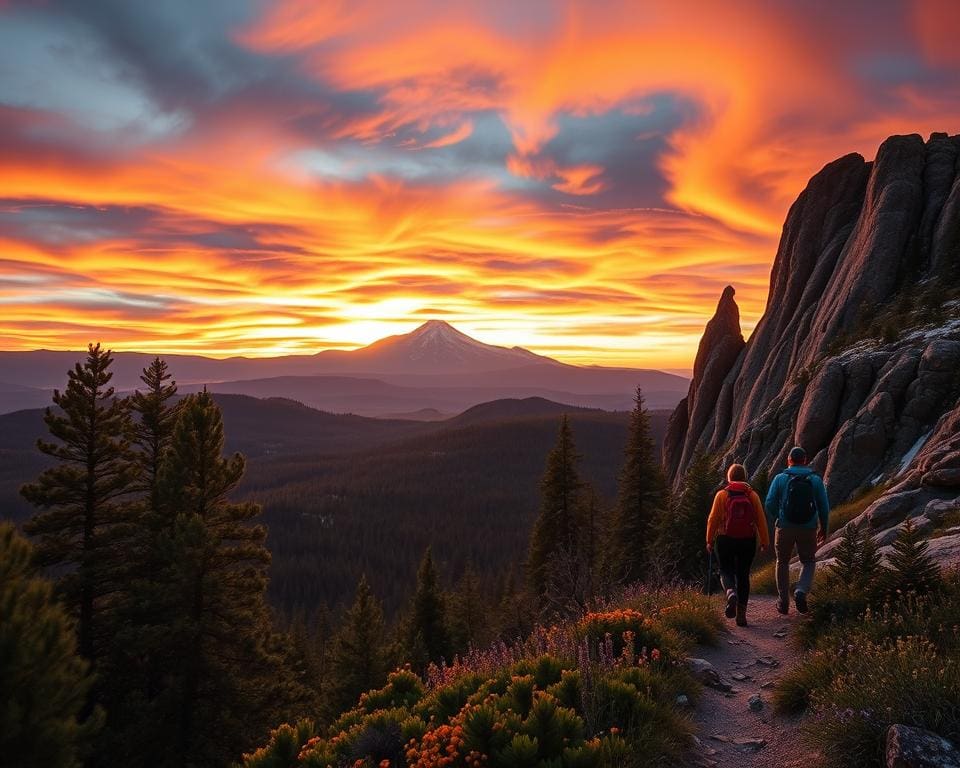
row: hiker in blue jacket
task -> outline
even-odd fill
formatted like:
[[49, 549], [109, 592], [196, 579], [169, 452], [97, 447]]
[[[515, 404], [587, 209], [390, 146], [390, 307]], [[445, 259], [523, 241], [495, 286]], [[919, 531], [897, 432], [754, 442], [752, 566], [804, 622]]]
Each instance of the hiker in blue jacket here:
[[806, 451], [797, 445], [789, 451], [787, 469], [776, 476], [770, 485], [765, 506], [776, 527], [774, 542], [776, 558], [776, 581], [779, 598], [777, 609], [780, 614], [789, 614], [790, 561], [795, 547], [801, 564], [800, 578], [794, 593], [795, 606], [800, 613], [807, 613], [807, 598], [813, 583], [816, 561], [816, 550], [826, 539], [830, 512], [828, 496], [821, 478], [809, 466]]

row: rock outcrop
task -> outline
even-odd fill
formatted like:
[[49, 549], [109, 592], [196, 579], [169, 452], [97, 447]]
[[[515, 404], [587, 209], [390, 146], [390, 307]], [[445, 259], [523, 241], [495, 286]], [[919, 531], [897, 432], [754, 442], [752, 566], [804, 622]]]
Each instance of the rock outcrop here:
[[735, 289], [728, 285], [723, 292], [714, 315], [707, 325], [698, 348], [688, 395], [675, 410], [668, 425], [668, 439], [672, 452], [671, 459], [684, 466], [689, 462], [698, 447], [706, 448], [712, 435], [728, 428], [730, 409], [725, 401], [730, 392], [722, 392], [724, 381], [746, 345], [739, 324], [739, 309], [734, 299]]
[[880, 483], [888, 490], [864, 514], [878, 532], [900, 524], [906, 516], [921, 517], [929, 503], [946, 503], [960, 495], [960, 290], [960, 137], [934, 133], [926, 143], [917, 135], [891, 137], [882, 144], [873, 163], [853, 153], [834, 161], [815, 175], [788, 213], [772, 270], [766, 311], [746, 345], [742, 341], [732, 286], [725, 290], [700, 344], [689, 396], [674, 412], [664, 444], [663, 465], [676, 486], [698, 447], [727, 461], [743, 461], [750, 471], [777, 471], [791, 445], [803, 444], [826, 481], [833, 504], [843, 502]]
[[931, 731], [900, 724], [890, 725], [886, 735], [885, 746], [885, 767], [890, 768], [960, 768], [960, 751], [948, 740]]

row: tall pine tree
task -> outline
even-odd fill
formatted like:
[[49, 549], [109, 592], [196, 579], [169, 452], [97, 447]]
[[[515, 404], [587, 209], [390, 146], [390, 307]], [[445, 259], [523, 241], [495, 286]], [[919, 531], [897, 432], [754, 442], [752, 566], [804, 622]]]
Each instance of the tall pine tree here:
[[123, 587], [121, 538], [129, 534], [129, 507], [120, 501], [129, 491], [133, 471], [130, 448], [126, 438], [130, 431], [130, 418], [125, 402], [114, 397], [110, 353], [91, 343], [85, 362], [69, 371], [66, 391], [55, 391], [53, 400], [59, 410], [47, 409], [43, 418], [55, 442], [38, 441], [38, 450], [57, 460], [57, 464], [44, 472], [36, 482], [22, 487], [21, 494], [42, 511], [26, 524], [25, 530], [36, 539], [38, 560], [44, 565], [55, 567], [63, 574], [58, 584], [67, 606], [77, 617], [80, 654], [94, 664], [111, 632], [103, 619], [109, 603]]
[[127, 398], [131, 413], [130, 435], [133, 463], [132, 491], [136, 494], [131, 509], [137, 523], [126, 546], [125, 595], [113, 608], [114, 640], [103, 659], [97, 697], [108, 713], [107, 722], [99, 743], [98, 756], [100, 765], [149, 765], [160, 752], [159, 745], [144, 750], [144, 743], [150, 733], [156, 741], [162, 741], [166, 735], [156, 730], [158, 698], [166, 681], [166, 663], [160, 651], [170, 640], [166, 628], [159, 623], [163, 619], [174, 620], [165, 591], [169, 586], [157, 577], [167, 572], [169, 551], [161, 551], [159, 536], [169, 534], [173, 518], [160, 512], [159, 479], [163, 458], [169, 447], [177, 413], [170, 401], [175, 397], [176, 388], [164, 362], [157, 357], [142, 373], [141, 379], [147, 387]]
[[431, 549], [428, 547], [418, 569], [416, 589], [406, 624], [404, 641], [406, 661], [410, 662], [415, 669], [422, 670], [431, 662], [438, 663], [443, 659], [450, 660], [452, 655], [449, 631], [447, 624], [446, 608], [443, 594], [438, 582], [437, 573], [433, 563]]
[[583, 533], [581, 544], [582, 556], [585, 572], [585, 591], [583, 596], [585, 605], [589, 604], [599, 595], [609, 598], [611, 585], [604, 563], [603, 550], [605, 546], [607, 531], [607, 517], [598, 494], [592, 485], [588, 485], [584, 496], [583, 519]]
[[172, 381], [166, 363], [157, 356], [144, 370], [140, 378], [147, 388], [143, 391], [137, 390], [130, 398], [130, 408], [137, 418], [133, 425], [132, 442], [135, 451], [138, 489], [147, 495], [150, 512], [154, 514], [158, 511], [158, 482], [163, 456], [169, 446], [176, 420], [177, 408], [170, 402], [177, 394], [176, 382]]
[[568, 418], [565, 414], [561, 420], [556, 444], [548, 456], [546, 470], [541, 482], [541, 501], [539, 514], [534, 526], [527, 563], [528, 573], [532, 589], [536, 595], [542, 595], [546, 589], [551, 559], [559, 552], [572, 552], [578, 547], [577, 534], [582, 513], [582, 490], [584, 486], [577, 468], [578, 456]]
[[270, 619], [265, 601], [266, 572], [271, 558], [264, 545], [266, 529], [251, 523], [260, 512], [258, 505], [229, 501], [245, 470], [241, 454], [223, 458], [224, 435], [221, 412], [207, 392], [185, 397], [158, 477], [158, 499], [164, 514], [173, 524], [158, 537], [159, 559], [163, 564], [157, 578], [155, 634], [149, 644], [154, 661], [164, 669], [163, 685], [156, 699], [157, 723], [164, 732], [158, 735], [169, 744], [162, 766], [215, 766], [229, 763], [258, 738], [259, 730], [272, 715], [268, 706], [278, 672], [277, 659], [268, 652], [271, 640]]
[[488, 644], [492, 638], [490, 630], [490, 617], [482, 584], [472, 564], [468, 562], [458, 582], [449, 602], [449, 621], [453, 653], [464, 654], [471, 647], [482, 647]]
[[608, 551], [609, 573], [614, 580], [625, 583], [645, 577], [648, 558], [652, 553], [654, 523], [668, 505], [667, 485], [656, 452], [650, 426], [649, 414], [644, 404], [642, 390], [638, 387], [635, 397], [635, 406], [631, 414], [629, 434], [624, 457], [624, 463], [619, 476], [618, 498], [610, 531]]
[[925, 594], [937, 588], [940, 583], [941, 570], [938, 563], [929, 553], [929, 542], [923, 539], [922, 534], [913, 523], [912, 518], [908, 517], [902, 524], [897, 537], [892, 544], [892, 549], [887, 558], [889, 568], [884, 575], [885, 585], [890, 593], [903, 592], [912, 592], [919, 594]]
[[0, 764], [28, 768], [79, 768], [82, 756], [89, 748], [100, 719], [100, 712], [82, 721], [81, 716], [92, 680], [88, 673], [88, 663], [76, 654], [76, 637], [72, 623], [60, 604], [54, 601], [51, 584], [35, 572], [32, 548], [10, 523], [0, 523], [0, 682]]
[[650, 557], [652, 569], [660, 576], [675, 577], [691, 581], [704, 579], [708, 564], [708, 557], [704, 547], [707, 521], [715, 493], [718, 489], [720, 477], [713, 457], [699, 449], [694, 455], [684, 476], [680, 494], [668, 509], [661, 511], [656, 522], [655, 547]]
[[347, 612], [342, 625], [333, 643], [329, 663], [329, 683], [326, 687], [326, 705], [328, 717], [333, 718], [356, 705], [360, 694], [382, 685], [386, 679], [388, 668], [385, 640], [385, 631], [382, 607], [373, 595], [365, 577], [360, 578], [353, 604]]

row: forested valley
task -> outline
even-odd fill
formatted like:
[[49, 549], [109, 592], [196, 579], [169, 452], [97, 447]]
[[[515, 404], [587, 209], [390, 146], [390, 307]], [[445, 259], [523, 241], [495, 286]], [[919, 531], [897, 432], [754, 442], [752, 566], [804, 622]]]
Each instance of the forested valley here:
[[641, 578], [665, 582], [701, 575], [700, 528], [716, 473], [706, 457], [697, 457], [685, 493], [670, 494], [659, 465], [656, 426], [638, 389], [634, 412], [622, 415], [585, 411], [475, 423], [468, 417], [437, 431], [346, 456], [262, 459], [251, 473], [242, 454], [229, 454], [222, 410], [206, 391], [180, 398], [166, 365], [159, 357], [143, 373], [144, 388], [129, 398], [118, 398], [110, 385], [110, 354], [96, 345], [74, 370], [44, 418], [49, 434], [37, 444], [48, 465], [21, 493], [36, 511], [19, 532], [8, 522], [2, 532], [3, 602], [14, 609], [0, 631], [0, 646], [17, 648], [3, 663], [16, 687], [17, 707], [4, 715], [5, 753], [21, 755], [19, 765], [218, 766], [237, 761], [281, 722], [329, 722], [356, 703], [359, 694], [384, 684], [391, 669], [406, 668], [421, 675], [498, 640], [524, 637], [540, 623], [581, 615]]

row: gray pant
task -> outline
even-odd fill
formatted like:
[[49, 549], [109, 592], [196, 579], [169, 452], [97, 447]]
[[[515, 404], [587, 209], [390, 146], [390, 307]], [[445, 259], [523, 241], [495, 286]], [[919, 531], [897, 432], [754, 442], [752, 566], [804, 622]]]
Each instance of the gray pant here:
[[786, 602], [789, 597], [790, 573], [790, 562], [795, 546], [801, 563], [801, 571], [796, 590], [808, 594], [813, 584], [816, 562], [816, 529], [794, 528], [783, 528], [777, 527], [775, 532], [776, 576], [777, 589], [781, 601]]

